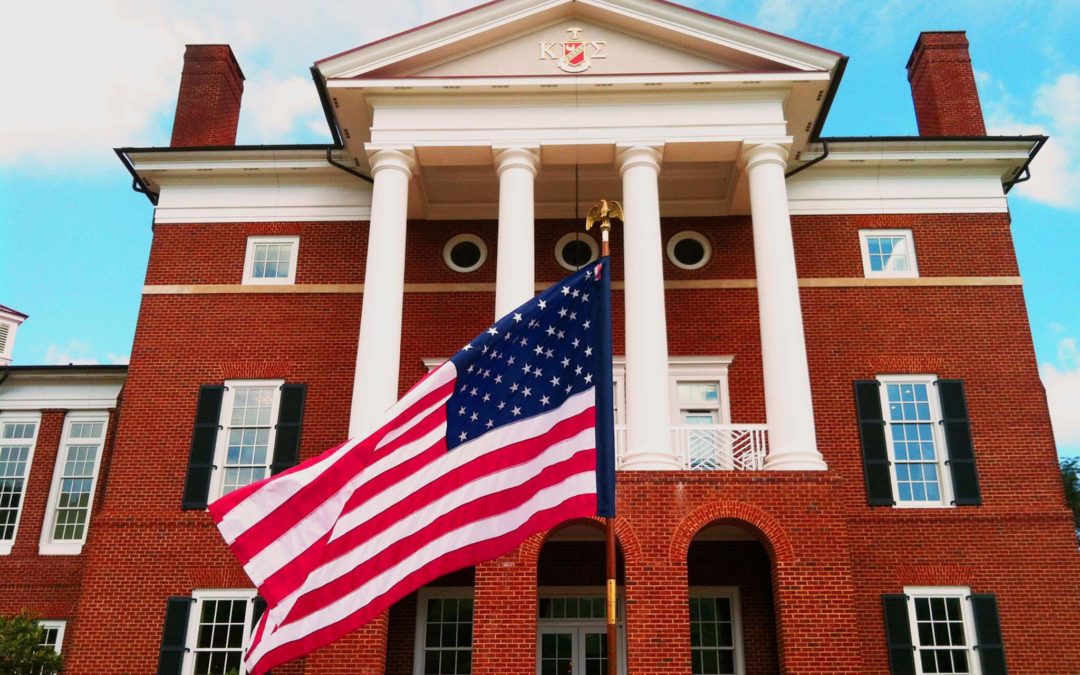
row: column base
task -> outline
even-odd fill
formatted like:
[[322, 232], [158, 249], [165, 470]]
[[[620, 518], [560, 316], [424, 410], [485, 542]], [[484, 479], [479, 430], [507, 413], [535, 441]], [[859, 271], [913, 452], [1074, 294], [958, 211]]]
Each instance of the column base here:
[[772, 452], [766, 456], [763, 465], [764, 470], [771, 471], [826, 471], [828, 467], [820, 453], [814, 450], [807, 451], [794, 451], [777, 454]]
[[680, 470], [684, 468], [675, 455], [663, 452], [639, 452], [626, 455], [619, 470]]

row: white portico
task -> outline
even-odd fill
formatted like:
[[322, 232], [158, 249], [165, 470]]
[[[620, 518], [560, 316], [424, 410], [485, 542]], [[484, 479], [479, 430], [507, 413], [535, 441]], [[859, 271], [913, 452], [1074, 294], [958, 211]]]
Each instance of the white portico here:
[[842, 57], [834, 53], [663, 3], [640, 0], [513, 0], [491, 4], [317, 63], [346, 150], [356, 167], [374, 180], [351, 430], [358, 434], [397, 398], [406, 236], [408, 220], [479, 219], [498, 221], [496, 311], [502, 315], [533, 294], [537, 281], [534, 272], [535, 219], [581, 217], [598, 198], [621, 199], [626, 216], [623, 228], [626, 318], [625, 379], [626, 433], [624, 469], [667, 469], [681, 466], [671, 439], [661, 217], [751, 215], [753, 226], [769, 446], [764, 468], [783, 470], [825, 469], [816, 445], [812, 402], [784, 174], [790, 157], [807, 145]]

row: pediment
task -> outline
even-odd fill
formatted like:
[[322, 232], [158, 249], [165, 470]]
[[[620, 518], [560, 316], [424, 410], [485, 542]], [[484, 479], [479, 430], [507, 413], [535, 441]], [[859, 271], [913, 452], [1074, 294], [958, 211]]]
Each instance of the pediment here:
[[451, 78], [580, 75], [800, 72], [833, 70], [840, 54], [660, 0], [505, 0], [485, 5], [317, 62], [317, 67], [326, 79]]

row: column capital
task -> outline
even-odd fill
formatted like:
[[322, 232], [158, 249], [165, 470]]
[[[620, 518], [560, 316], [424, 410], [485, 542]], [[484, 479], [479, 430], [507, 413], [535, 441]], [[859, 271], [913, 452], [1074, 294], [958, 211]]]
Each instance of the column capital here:
[[381, 171], [385, 169], [396, 169], [410, 177], [418, 171], [418, 165], [416, 160], [415, 151], [412, 147], [381, 147], [369, 145], [365, 147], [367, 152], [373, 178]]
[[740, 157], [741, 163], [745, 169], [751, 169], [758, 165], [765, 163], [774, 163], [786, 169], [789, 154], [788, 150], [782, 146], [775, 143], [761, 143], [750, 145], [745, 145]]
[[651, 166], [658, 173], [662, 164], [664, 147], [663, 143], [642, 143], [640, 144], [616, 144], [616, 164], [622, 176], [629, 168], [642, 165]]
[[504, 170], [512, 168], [521, 168], [529, 170], [535, 176], [538, 172], [540, 165], [540, 145], [535, 145], [492, 145], [493, 159], [496, 169], [497, 175], [501, 176]]

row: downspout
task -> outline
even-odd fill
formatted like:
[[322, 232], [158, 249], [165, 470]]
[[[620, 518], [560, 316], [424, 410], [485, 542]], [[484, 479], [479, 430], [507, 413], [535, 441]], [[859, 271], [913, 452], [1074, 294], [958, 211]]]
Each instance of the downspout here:
[[1030, 165], [1035, 157], [1048, 140], [1046, 135], [1039, 137], [1033, 146], [1024, 165], [1017, 171], [1016, 175], [1012, 180], [1008, 181], [1003, 184], [1005, 194], [1008, 194], [1014, 185], [1030, 180], [1031, 176]]
[[147, 197], [153, 206], [158, 204], [159, 193], [151, 191], [146, 184], [138, 174], [130, 160], [127, 156], [126, 148], [115, 148], [114, 151], [132, 176], [132, 190]]
[[827, 140], [819, 139], [819, 141], [823, 147], [823, 153], [817, 157], [785, 173], [785, 180], [805, 170], [826, 159], [829, 154], [829, 146]]

